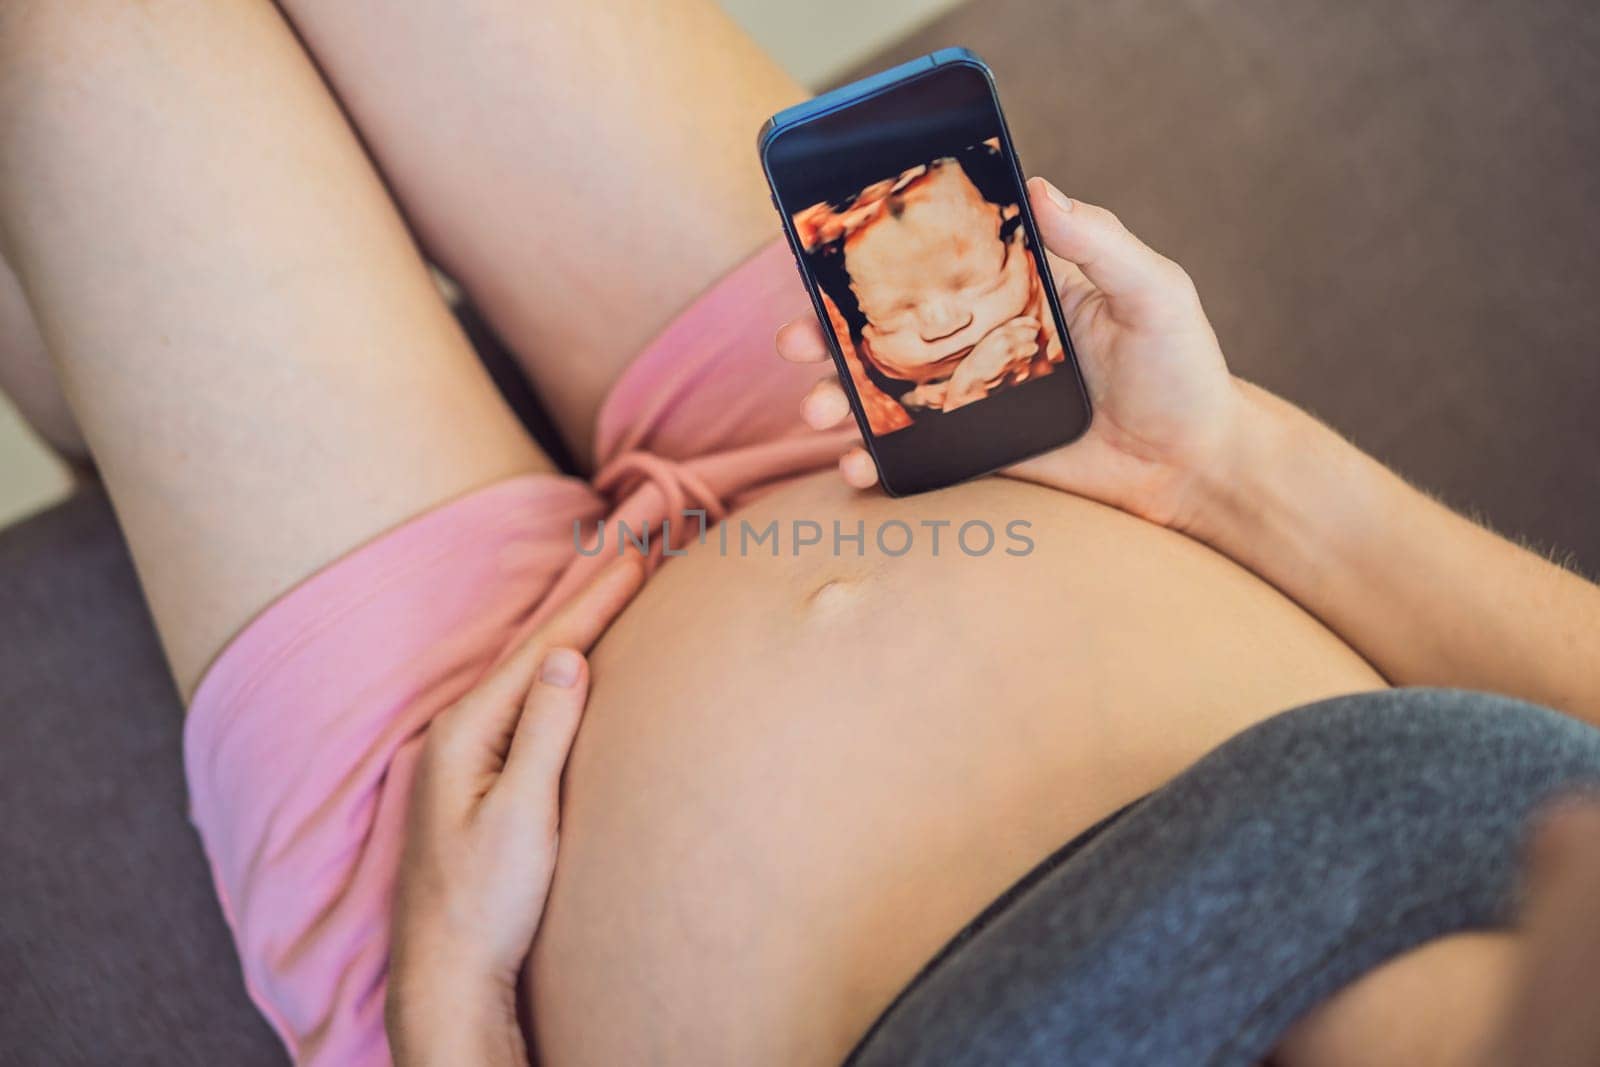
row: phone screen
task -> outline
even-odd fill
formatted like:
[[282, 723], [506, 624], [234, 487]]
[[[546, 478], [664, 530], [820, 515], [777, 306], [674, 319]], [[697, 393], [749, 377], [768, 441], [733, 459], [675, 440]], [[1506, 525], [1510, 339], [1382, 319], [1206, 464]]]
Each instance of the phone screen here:
[[905, 81], [857, 103], [776, 134], [765, 153], [769, 176], [808, 284], [841, 360], [857, 414], [890, 491], [910, 492], [960, 480], [1071, 440], [1087, 425], [1088, 409], [994, 91], [982, 67], [956, 63]]

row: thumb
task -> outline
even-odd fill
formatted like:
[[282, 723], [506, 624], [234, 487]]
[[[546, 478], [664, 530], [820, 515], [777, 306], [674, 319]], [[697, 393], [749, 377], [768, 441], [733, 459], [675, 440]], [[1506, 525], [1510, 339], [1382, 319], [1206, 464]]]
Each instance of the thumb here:
[[1192, 282], [1180, 266], [1148, 247], [1107, 209], [1070, 198], [1043, 178], [1035, 177], [1028, 181], [1029, 196], [1042, 241], [1048, 250], [1076, 265], [1108, 300], [1114, 317], [1130, 326], [1156, 326], [1170, 320], [1174, 315], [1192, 311], [1197, 302]]
[[545, 655], [526, 698], [502, 773], [492, 792], [501, 795], [501, 802], [513, 804], [531, 817], [547, 817], [552, 828], [557, 822], [561, 776], [585, 707], [588, 690], [588, 671], [584, 656], [570, 648], [554, 648]]

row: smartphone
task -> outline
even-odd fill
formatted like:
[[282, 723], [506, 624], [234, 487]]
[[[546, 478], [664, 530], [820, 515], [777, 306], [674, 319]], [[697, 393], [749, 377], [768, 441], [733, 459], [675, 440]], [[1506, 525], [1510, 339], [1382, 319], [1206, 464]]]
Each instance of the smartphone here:
[[758, 149], [776, 207], [884, 489], [896, 497], [948, 486], [1069, 443], [1088, 429], [1091, 410], [989, 68], [968, 49], [943, 49], [778, 113], [763, 126]]

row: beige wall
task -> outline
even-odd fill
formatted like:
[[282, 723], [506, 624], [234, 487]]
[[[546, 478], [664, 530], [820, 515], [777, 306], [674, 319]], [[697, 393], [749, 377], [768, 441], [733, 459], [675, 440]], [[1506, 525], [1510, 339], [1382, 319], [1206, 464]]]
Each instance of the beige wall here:
[[801, 82], [814, 88], [829, 83], [835, 76], [941, 13], [956, 6], [959, 0], [721, 0], [722, 6], [758, 40]]
[[17, 415], [11, 404], [0, 394], [0, 527], [62, 498], [70, 487], [66, 470], [34, 436]]

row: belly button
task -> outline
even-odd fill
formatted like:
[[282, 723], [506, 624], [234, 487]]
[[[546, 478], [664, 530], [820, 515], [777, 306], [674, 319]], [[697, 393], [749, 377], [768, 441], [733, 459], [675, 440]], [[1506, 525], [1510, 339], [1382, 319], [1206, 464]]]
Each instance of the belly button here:
[[832, 579], [824, 582], [809, 594], [805, 601], [808, 606], [817, 610], [829, 610], [844, 606], [855, 599], [857, 592], [854, 583], [839, 579]]

